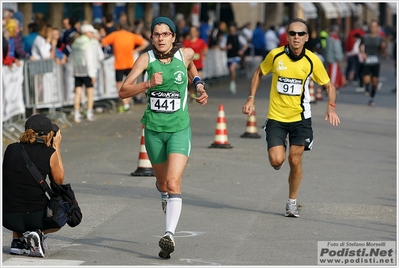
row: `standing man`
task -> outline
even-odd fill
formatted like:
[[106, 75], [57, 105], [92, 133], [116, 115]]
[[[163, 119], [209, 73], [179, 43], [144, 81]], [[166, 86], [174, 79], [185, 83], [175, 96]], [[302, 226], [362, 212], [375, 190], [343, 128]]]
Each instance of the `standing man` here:
[[[360, 51], [362, 55], [363, 60], [363, 65], [362, 69], [363, 79], [365, 90], [366, 95], [370, 95], [369, 106], [375, 106], [374, 100], [377, 90], [378, 81], [380, 69], [380, 64], [381, 60], [379, 55], [385, 53], [386, 46], [385, 42], [379, 33], [380, 28], [379, 23], [375, 20], [371, 21], [369, 28], [370, 33], [363, 36], [360, 46]], [[370, 83], [371, 85], [371, 94], [370, 91]]]
[[232, 94], [236, 94], [236, 69], [240, 66], [242, 54], [243, 56], [246, 50], [247, 50], [248, 46], [246, 39], [241, 35], [237, 33], [236, 25], [234, 24], [229, 26], [229, 33], [223, 37], [220, 43], [220, 48], [227, 51], [227, 55], [230, 80], [230, 90]]
[[[141, 36], [128, 31], [126, 24], [117, 23], [117, 30], [105, 36], [102, 40], [101, 45], [103, 46], [108, 45], [112, 45], [115, 59], [114, 64], [116, 82], [118, 93], [122, 85], [123, 78], [127, 76], [131, 70], [134, 64], [135, 59], [134, 58], [135, 53], [138, 53], [146, 49], [149, 43], [146, 39]], [[121, 113], [124, 113], [130, 110], [131, 97], [122, 99], [123, 105], [120, 106], [118, 111]]]
[[305, 150], [311, 150], [313, 145], [313, 132], [312, 128], [309, 83], [312, 78], [316, 83], [325, 87], [328, 95], [328, 101], [325, 119], [329, 121], [333, 126], [338, 126], [340, 120], [335, 111], [336, 90], [329, 77], [319, 57], [304, 48], [304, 44], [309, 40], [307, 22], [301, 19], [295, 19], [287, 25], [287, 37], [289, 45], [277, 48], [271, 51], [252, 75], [248, 99], [242, 108], [242, 112], [249, 115], [254, 111], [255, 103], [255, 95], [262, 77], [272, 72], [272, 80], [270, 92], [270, 101], [268, 115], [264, 127], [270, 164], [277, 170], [281, 168], [285, 160], [287, 143], [289, 141], [290, 147], [288, 160], [290, 167], [290, 171], [288, 179], [289, 185], [289, 192], [285, 215], [287, 217], [300, 217], [297, 208], [297, 197], [302, 177], [302, 155]]

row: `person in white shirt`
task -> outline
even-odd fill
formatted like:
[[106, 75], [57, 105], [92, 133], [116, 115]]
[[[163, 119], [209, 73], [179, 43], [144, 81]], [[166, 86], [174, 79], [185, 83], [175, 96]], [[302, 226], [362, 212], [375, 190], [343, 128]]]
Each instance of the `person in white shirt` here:
[[39, 29], [39, 33], [36, 37], [33, 43], [32, 48], [32, 59], [36, 60], [53, 58], [55, 57], [56, 41], [52, 41], [51, 37], [52, 29], [53, 29], [52, 25], [48, 23], [43, 23]]
[[265, 35], [266, 47], [265, 46], [266, 51], [266, 55], [273, 49], [278, 47], [280, 42], [280, 40], [275, 30], [275, 28], [276, 27], [272, 26], [266, 31]]
[[98, 31], [90, 24], [85, 24], [81, 26], [81, 34], [72, 44], [72, 51], [71, 55], [73, 68], [73, 75], [75, 79], [74, 117], [76, 123], [81, 122], [80, 103], [81, 105], [83, 85], [85, 85], [87, 101], [87, 121], [94, 121], [93, 107], [94, 105], [94, 84], [96, 83], [97, 79], [99, 63], [99, 54], [98, 41], [93, 37]]

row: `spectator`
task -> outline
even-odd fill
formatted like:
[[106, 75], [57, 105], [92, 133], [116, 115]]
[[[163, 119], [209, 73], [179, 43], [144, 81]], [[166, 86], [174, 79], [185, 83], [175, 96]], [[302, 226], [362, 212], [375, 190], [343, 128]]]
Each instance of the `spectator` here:
[[104, 18], [105, 22], [104, 22], [106, 33], [107, 35], [117, 30], [116, 27], [114, 19], [113, 14], [107, 14]]
[[[194, 55], [193, 62], [197, 69], [198, 73], [199, 76], [202, 77], [202, 72], [204, 65], [203, 63], [206, 58], [208, 51], [208, 47], [206, 43], [203, 39], [199, 38], [199, 29], [195, 26], [192, 25], [190, 28], [188, 37], [183, 43], [183, 47], [188, 47], [193, 49], [194, 53]], [[190, 83], [189, 82], [189, 87], [191, 102], [193, 102], [197, 96], [196, 96], [195, 92], [194, 87], [195, 86]]]
[[[117, 26], [117, 31], [111, 33], [105, 36], [102, 40], [101, 45], [112, 45], [115, 59], [114, 65], [117, 90], [119, 91], [123, 81], [124, 77], [128, 75], [135, 61], [134, 54], [142, 51], [148, 47], [149, 43], [146, 39], [141, 36], [128, 31], [125, 25], [118, 23]], [[123, 113], [130, 111], [130, 106], [131, 98], [127, 98], [122, 100], [123, 104], [119, 108], [118, 112]]]
[[[101, 46], [104, 54], [104, 58], [106, 59], [112, 56], [112, 46], [108, 45], [103, 45], [105, 46]], [[97, 29], [100, 37], [100, 45], [101, 43], [103, 38], [107, 35], [106, 32], [105, 26], [102, 24], [100, 24]]]
[[37, 23], [33, 21], [34, 22], [29, 23], [28, 26], [28, 31], [29, 33], [27, 35], [23, 36], [23, 47], [26, 52], [29, 53], [30, 57], [32, 54], [32, 49], [33, 43], [38, 34], [38, 27]]
[[[27, 59], [30, 57], [30, 53], [28, 53], [25, 49], [24, 51], [22, 32], [21, 34], [22, 29], [21, 24], [22, 26], [22, 19], [20, 20], [16, 20], [15, 31], [14, 39], [15, 45], [15, 55], [17, 59], [22, 60]], [[21, 13], [17, 13], [15, 14], [19, 14]]]
[[310, 27], [309, 28], [309, 38], [307, 42], [305, 44], [305, 48], [319, 55], [321, 52], [321, 43], [320, 39], [317, 34], [317, 31], [314, 29]]
[[[355, 35], [362, 37], [365, 33], [361, 27], [361, 25], [357, 22], [354, 27], [349, 33], [345, 42], [345, 50], [347, 58], [347, 63], [345, 72], [345, 76], [347, 81], [354, 81], [354, 82], [358, 81], [359, 77], [358, 75], [360, 71], [360, 65], [358, 52], [358, 48], [354, 48], [355, 42], [360, 38], [356, 38]], [[354, 52], [355, 49], [355, 54]]]
[[[61, 132], [57, 125], [51, 123], [50, 119], [40, 114], [35, 114], [28, 119], [25, 124], [25, 131], [21, 134], [19, 143], [9, 144], [5, 151], [3, 161], [3, 173], [2, 177], [3, 185], [3, 227], [12, 231], [12, 238], [10, 254], [19, 255], [27, 255], [41, 257], [45, 257], [45, 250], [43, 246], [44, 235], [59, 231], [61, 228], [53, 228], [49, 226], [43, 221], [46, 214], [48, 199], [43, 189], [34, 178], [26, 167], [27, 165], [21, 153], [20, 144], [24, 147], [31, 161], [36, 165], [40, 172], [46, 179], [47, 175], [51, 181], [57, 184], [64, 184], [64, 168], [62, 159], [60, 146], [62, 139]], [[27, 233], [26, 238], [23, 233]]]
[[2, 49], [2, 53], [3, 63], [4, 65], [4, 60], [5, 60], [8, 54], [8, 42], [5, 36], [5, 32], [3, 31]]
[[75, 79], [74, 117], [74, 119], [77, 123], [81, 122], [80, 103], [81, 105], [83, 85], [85, 85], [87, 102], [87, 121], [94, 121], [94, 114], [93, 110], [94, 102], [94, 84], [96, 83], [97, 79], [99, 64], [98, 60], [99, 58], [98, 53], [99, 49], [94, 40], [92, 40], [97, 32], [91, 24], [84, 24], [81, 28], [82, 34], [72, 43], [72, 49], [73, 75]]
[[212, 28], [208, 23], [208, 18], [204, 19], [206, 20], [201, 21], [200, 27], [199, 29], [200, 33], [199, 38], [203, 39], [208, 45], [209, 36], [212, 29]]
[[343, 86], [345, 85], [345, 78], [342, 74], [341, 67], [341, 62], [344, 58], [343, 48], [342, 43], [339, 37], [339, 25], [335, 24], [331, 26], [331, 31], [326, 41], [325, 55], [325, 59], [327, 66], [328, 74], [337, 91]]
[[[106, 14], [104, 18], [104, 24], [105, 28], [106, 36], [117, 30], [116, 25], [115, 23], [113, 14]], [[109, 45], [107, 53], [111, 55], [115, 54], [114, 53], [113, 50], [113, 46], [111, 45]]]
[[48, 23], [43, 23], [39, 28], [39, 33], [35, 39], [32, 48], [32, 56], [34, 60], [47, 59], [56, 57], [55, 56], [55, 51], [57, 43], [52, 40], [51, 37], [52, 29], [52, 25]]
[[263, 27], [263, 23], [259, 22], [258, 21], [255, 28], [253, 31], [252, 39], [252, 43], [254, 47], [254, 55], [261, 56], [263, 59], [266, 55], [266, 51], [265, 49], [266, 45], [265, 36], [265, 32]]
[[185, 17], [181, 17], [181, 18], [177, 20], [176, 25], [177, 42], [179, 43], [183, 43], [187, 36], [189, 32], [189, 27], [188, 27], [185, 19], [183, 18]]
[[287, 33], [286, 29], [288, 22], [285, 21], [281, 27], [280, 27], [278, 31], [279, 40], [280, 40], [279, 42], [279, 46], [284, 46], [289, 44], [287, 37]]
[[265, 39], [266, 47], [265, 45], [266, 55], [273, 49], [278, 47], [280, 42], [280, 40], [277, 34], [274, 26], [270, 26], [268, 30], [266, 31], [265, 35]]
[[[56, 46], [55, 49], [55, 59], [57, 64], [65, 64], [67, 60], [67, 56], [63, 53], [61, 49]], [[60, 38], [60, 31], [58, 28], [54, 28], [52, 29], [51, 40], [52, 38], [51, 44], [58, 44], [58, 42]]]
[[227, 62], [229, 70], [230, 84], [230, 90], [232, 94], [236, 94], [236, 70], [238, 66], [240, 66], [241, 57], [245, 52], [248, 46], [246, 39], [241, 35], [238, 34], [235, 24], [229, 26], [229, 33], [223, 37], [220, 43], [220, 48], [227, 51], [227, 57], [228, 61]]
[[123, 24], [125, 25], [127, 30], [130, 31], [132, 30], [131, 25], [128, 19], [126, 12], [123, 12], [119, 13], [119, 18], [118, 23]]
[[74, 16], [73, 15], [70, 19], [69, 17], [69, 23], [66, 29], [66, 30], [62, 36], [61, 47], [62, 52], [68, 57], [71, 52], [71, 46], [73, 42], [74, 38], [75, 40], [78, 35], [79, 37], [80, 29], [80, 22], [78, 18]]
[[224, 21], [219, 21], [221, 22], [215, 22], [214, 28], [211, 32], [211, 33], [209, 37], [208, 45], [209, 49], [218, 49], [219, 47], [220, 42], [222, 38], [225, 34], [226, 33], [227, 25]]
[[14, 63], [18, 66], [20, 66], [20, 62], [18, 58], [17, 59], [16, 48], [16, 36], [18, 29], [18, 22], [16, 19], [10, 18], [12, 19], [7, 20], [5, 27], [6, 32], [5, 35], [8, 45], [8, 49], [6, 58], [3, 60], [3, 64], [11, 67]]

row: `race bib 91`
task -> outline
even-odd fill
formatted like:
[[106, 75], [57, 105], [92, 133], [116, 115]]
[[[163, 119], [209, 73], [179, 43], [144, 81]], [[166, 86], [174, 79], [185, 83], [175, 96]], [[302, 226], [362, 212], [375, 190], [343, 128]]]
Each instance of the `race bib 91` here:
[[150, 104], [151, 110], [157, 112], [172, 113], [180, 109], [181, 105], [180, 104], [181, 101], [180, 96], [180, 92], [175, 91], [171, 92], [152, 91], [150, 94]]
[[297, 96], [301, 95], [302, 91], [302, 80], [294, 78], [292, 78], [278, 77], [277, 86], [277, 91], [281, 94], [288, 95]]

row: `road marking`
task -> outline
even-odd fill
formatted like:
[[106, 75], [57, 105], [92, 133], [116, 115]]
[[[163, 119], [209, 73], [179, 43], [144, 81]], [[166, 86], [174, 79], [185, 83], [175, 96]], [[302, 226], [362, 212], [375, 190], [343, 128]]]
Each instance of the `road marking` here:
[[11, 258], [7, 260], [2, 263], [2, 266], [29, 266], [27, 267], [34, 266], [42, 266], [40, 267], [47, 266], [78, 266], [84, 263], [86, 261], [73, 260], [51, 259], [45, 259], [33, 257], [29, 257], [25, 258]]
[[[176, 238], [191, 237], [201, 235], [205, 233], [206, 232], [202, 232], [186, 231], [179, 231], [181, 232], [176, 232], [174, 236], [174, 238]], [[155, 237], [159, 237], [159, 238], [163, 236], [153, 236]]]
[[210, 262], [200, 260], [192, 259], [180, 259], [180, 261], [184, 261], [190, 264], [204, 264], [214, 266], [221, 266], [221, 264], [220, 263]]

